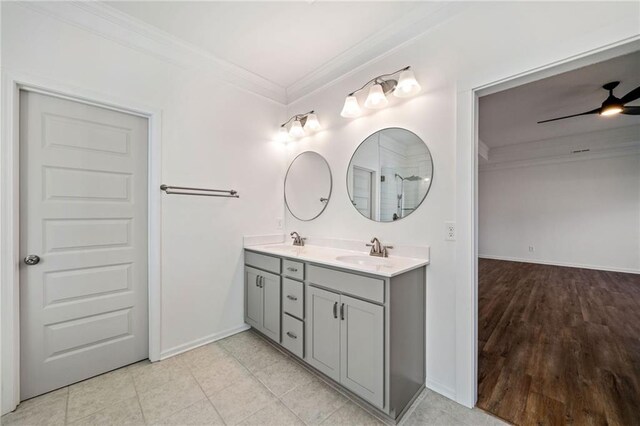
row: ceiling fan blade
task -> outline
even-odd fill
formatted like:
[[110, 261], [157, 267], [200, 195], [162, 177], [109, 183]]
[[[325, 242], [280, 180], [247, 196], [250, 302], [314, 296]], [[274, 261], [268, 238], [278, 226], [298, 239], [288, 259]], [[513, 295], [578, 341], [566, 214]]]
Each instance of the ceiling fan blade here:
[[595, 114], [599, 113], [600, 109], [601, 108], [596, 108], [596, 109], [589, 111], [577, 114], [570, 115], [551, 119], [540, 121], [537, 123], [539, 124], [554, 121], [560, 120], [573, 117], [588, 115]]
[[628, 93], [620, 99], [623, 105], [624, 104], [633, 101], [639, 98], [640, 98], [640, 86], [639, 86]]
[[621, 114], [632, 115], [640, 115], [640, 106], [627, 106], [622, 109]]

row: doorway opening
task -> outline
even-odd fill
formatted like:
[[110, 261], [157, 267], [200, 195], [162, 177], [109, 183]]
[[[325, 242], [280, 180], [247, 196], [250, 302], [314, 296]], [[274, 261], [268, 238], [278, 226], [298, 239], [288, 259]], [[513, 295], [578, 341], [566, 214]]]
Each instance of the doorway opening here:
[[478, 406], [514, 424], [637, 424], [640, 420], [637, 408], [640, 404], [640, 354], [637, 337], [640, 333], [640, 142], [640, 52], [633, 52], [479, 97], [478, 131]]

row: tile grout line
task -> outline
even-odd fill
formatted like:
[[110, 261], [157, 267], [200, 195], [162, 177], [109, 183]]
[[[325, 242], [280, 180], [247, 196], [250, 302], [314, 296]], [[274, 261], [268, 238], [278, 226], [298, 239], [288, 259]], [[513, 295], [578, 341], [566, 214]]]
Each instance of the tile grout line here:
[[143, 410], [140, 399], [140, 394], [138, 390], [135, 382], [135, 378], [132, 371], [129, 368], [129, 366], [126, 367], [128, 370], [128, 374], [130, 375], [136, 395], [136, 399], [141, 413], [144, 424], [147, 425], [146, 417]]
[[68, 423], [68, 410], [70, 394], [70, 388], [68, 385], [67, 388], [66, 398], [65, 405], [65, 415], [64, 424], [67, 425]]
[[[190, 364], [185, 360], [181, 361], [184, 363], [189, 373], [194, 380], [195, 381], [205, 397], [225, 426], [227, 424], [226, 422], [207, 394], [202, 387], [202, 386], [194, 375]], [[190, 407], [194, 405], [199, 401], [197, 401], [185, 408]], [[222, 390], [227, 389], [226, 388], [220, 389]]]
[[[309, 426], [309, 424], [302, 419], [285, 404], [281, 397], [276, 395], [257, 377], [250, 371], [249, 372], [275, 396], [277, 400], [299, 419], [305, 425]], [[265, 338], [254, 332], [252, 333], [261, 339], [273, 348], [285, 356], [285, 360], [291, 358], [287, 353], [283, 352], [273, 344]], [[326, 418], [322, 419], [321, 424], [337, 411], [343, 407], [347, 403], [345, 402], [329, 414]], [[286, 395], [303, 385], [298, 385], [284, 393], [282, 396]], [[316, 378], [321, 379], [320, 377], [313, 372], [305, 368], [305, 370], [311, 374]], [[341, 395], [345, 397], [347, 401], [351, 401], [347, 396], [339, 392], [337, 392]], [[275, 363], [271, 364], [265, 368], [273, 365], [280, 361], [276, 361]], [[295, 361], [291, 361], [298, 365], [300, 365]], [[242, 364], [243, 363], [239, 360], [238, 361]], [[322, 380], [323, 383], [328, 384]], [[330, 388], [335, 390], [333, 387]], [[250, 330], [247, 331], [251, 332]]]
[[[246, 367], [244, 363], [226, 348], [222, 345], [220, 345], [224, 350], [244, 367], [249, 373], [253, 377], [269, 391], [276, 399], [279, 402], [291, 413], [304, 424], [308, 426], [308, 424], [287, 406], [281, 398], [277, 395], [265, 384], [250, 370]], [[261, 336], [250, 330], [246, 330], [261, 339], [284, 356], [284, 360], [290, 358], [289, 355], [281, 351]], [[265, 406], [249, 416], [248, 416], [240, 421], [243, 421], [262, 410], [267, 407]], [[299, 385], [284, 393], [282, 396], [301, 386], [303, 385]], [[279, 360], [263, 368], [263, 370], [281, 361], [283, 361]]]
[[[246, 369], [251, 377], [252, 377], [266, 389], [275, 397], [277, 401], [282, 403], [292, 414], [306, 425], [307, 424], [288, 408], [275, 393], [270, 389], [239, 359], [230, 351], [221, 344], [220, 345], [225, 352], [226, 352]], [[266, 408], [268, 407], [266, 405], [255, 412], [240, 420], [238, 423], [240, 423], [245, 420], [256, 414]], [[281, 361], [279, 360], [263, 368], [267, 368]], [[288, 356], [283, 353], [285, 360]], [[257, 336], [254, 332], [253, 334]]]

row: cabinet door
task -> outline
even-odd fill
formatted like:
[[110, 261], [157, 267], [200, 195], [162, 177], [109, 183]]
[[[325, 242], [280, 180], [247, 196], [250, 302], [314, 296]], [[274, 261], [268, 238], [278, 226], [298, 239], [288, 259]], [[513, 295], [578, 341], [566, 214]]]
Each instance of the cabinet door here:
[[307, 344], [306, 359], [308, 363], [336, 381], [340, 381], [340, 331], [339, 306], [340, 296], [335, 293], [308, 286], [306, 298], [307, 326], [306, 340]]
[[263, 293], [260, 281], [260, 271], [250, 267], [245, 267], [245, 322], [250, 325], [260, 330], [262, 329], [263, 317]]
[[263, 294], [263, 315], [262, 332], [269, 337], [279, 343], [280, 339], [281, 303], [281, 280], [280, 276], [264, 272], [260, 272]]
[[382, 409], [384, 405], [384, 307], [342, 295], [341, 300], [341, 368], [340, 383], [361, 397]]

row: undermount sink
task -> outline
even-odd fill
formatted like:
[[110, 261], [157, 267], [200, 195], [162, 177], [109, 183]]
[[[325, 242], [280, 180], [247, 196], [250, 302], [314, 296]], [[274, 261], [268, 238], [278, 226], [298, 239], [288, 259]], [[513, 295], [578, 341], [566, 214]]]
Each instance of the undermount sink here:
[[343, 256], [337, 256], [336, 259], [338, 261], [350, 264], [360, 265], [367, 266], [387, 266], [391, 264], [388, 260], [381, 258], [374, 257], [361, 255], [345, 255]]

